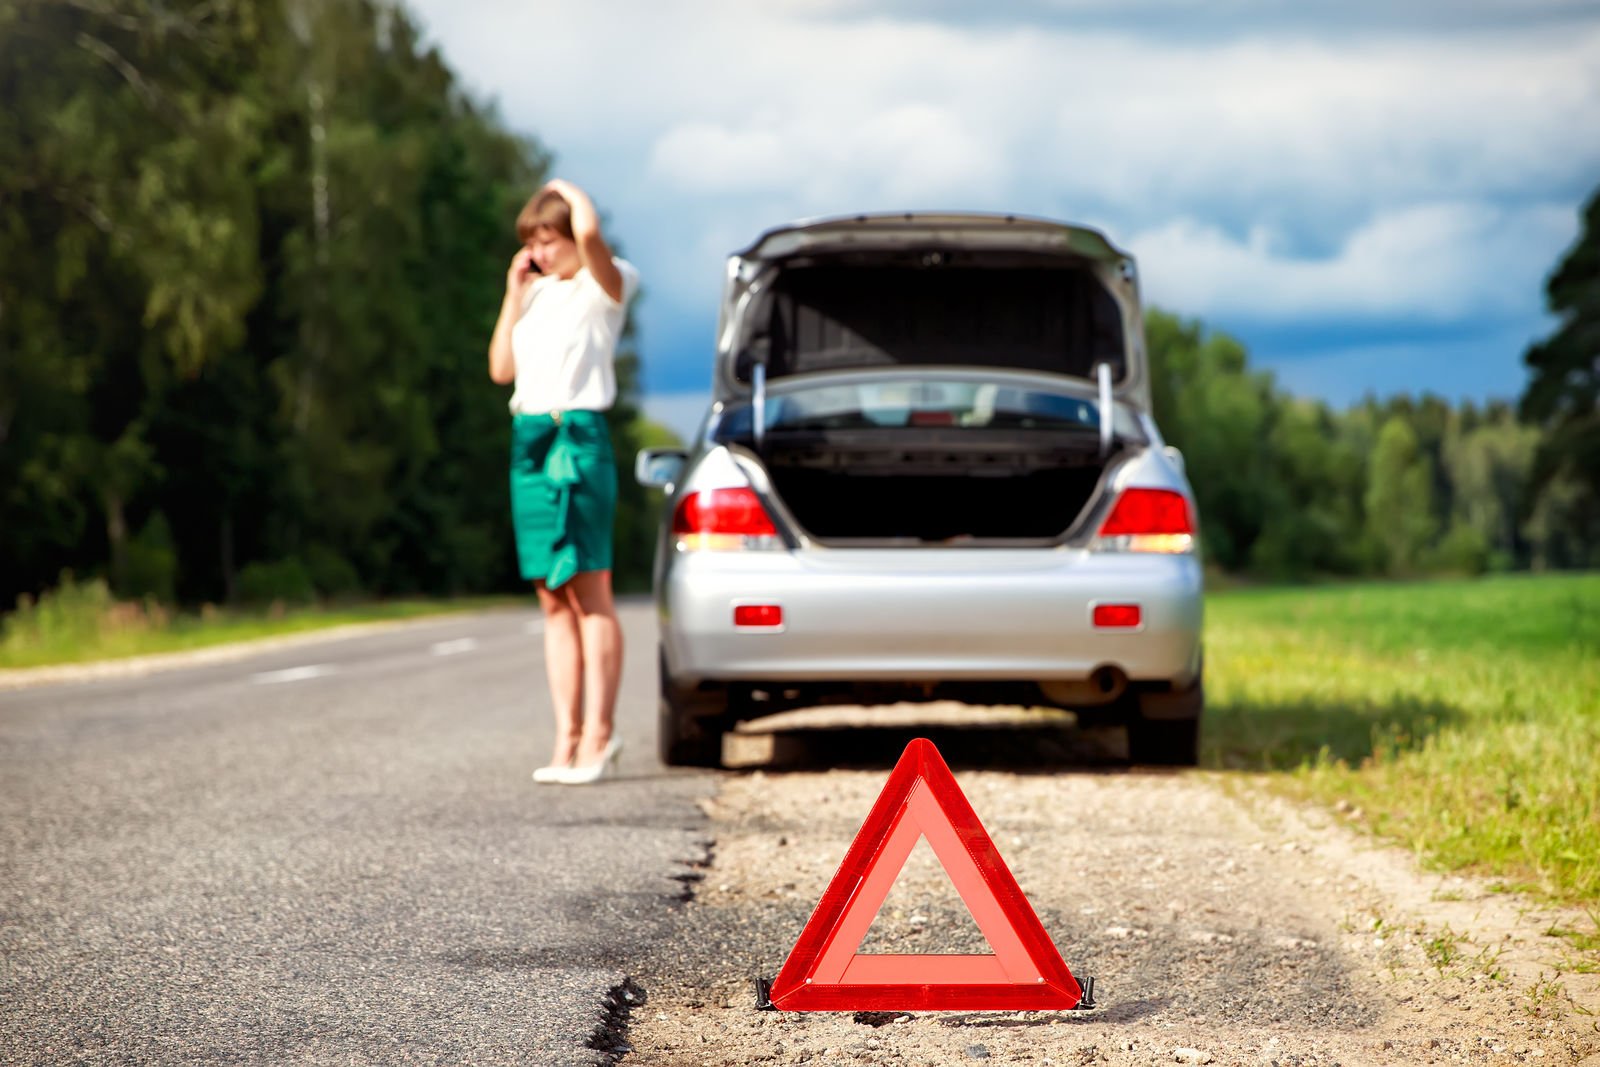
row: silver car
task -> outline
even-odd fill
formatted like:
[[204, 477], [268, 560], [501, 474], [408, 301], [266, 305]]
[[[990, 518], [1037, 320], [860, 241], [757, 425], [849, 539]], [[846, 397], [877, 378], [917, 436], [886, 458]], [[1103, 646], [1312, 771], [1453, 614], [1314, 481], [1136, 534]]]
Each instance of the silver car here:
[[1125, 725], [1130, 758], [1143, 763], [1194, 764], [1202, 706], [1202, 581], [1195, 505], [1179, 453], [1163, 444], [1153, 416], [1134, 261], [1094, 230], [1039, 219], [972, 214], [895, 214], [827, 219], [773, 229], [729, 259], [717, 339], [712, 403], [691, 449], [640, 452], [637, 478], [669, 494], [654, 573], [661, 632], [659, 754], [668, 765], [719, 766], [723, 734], [739, 722], [804, 705], [940, 700], [1068, 708], [1084, 723]]

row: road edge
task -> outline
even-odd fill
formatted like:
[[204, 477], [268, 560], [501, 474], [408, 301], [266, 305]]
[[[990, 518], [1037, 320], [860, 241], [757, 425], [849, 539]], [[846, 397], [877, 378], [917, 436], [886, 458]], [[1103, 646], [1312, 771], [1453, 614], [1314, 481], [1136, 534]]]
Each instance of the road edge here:
[[168, 670], [236, 661], [266, 652], [317, 644], [471, 617], [475, 615], [524, 610], [514, 607], [505, 607], [440, 613], [407, 618], [345, 624], [279, 635], [221, 643], [200, 648], [84, 662], [33, 667], [0, 669], [0, 692], [54, 685], [139, 677]]

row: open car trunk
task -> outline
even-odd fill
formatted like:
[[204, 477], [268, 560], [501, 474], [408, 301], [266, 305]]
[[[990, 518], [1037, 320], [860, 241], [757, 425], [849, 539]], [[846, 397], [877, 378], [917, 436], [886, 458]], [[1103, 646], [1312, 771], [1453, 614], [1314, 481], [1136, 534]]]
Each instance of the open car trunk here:
[[777, 494], [810, 536], [827, 543], [950, 545], [968, 543], [1037, 543], [1057, 540], [1069, 529], [1091, 498], [1104, 467], [1095, 437], [1082, 434], [1047, 434], [1052, 440], [1025, 439], [1017, 435], [903, 429], [811, 434], [775, 434], [764, 442], [761, 454]]
[[[1119, 253], [1077, 231], [980, 219], [919, 223], [879, 219], [857, 233], [848, 221], [796, 231], [794, 249], [758, 242], [726, 354], [731, 398], [764, 396], [763, 433], [757, 442], [748, 403], [720, 426], [719, 439], [743, 444], [758, 453], [779, 496], [808, 535], [827, 543], [884, 544], [1048, 543], [1062, 538], [1086, 508], [1117, 446], [1102, 454], [1098, 380], [1102, 364], [1112, 384], [1129, 381], [1131, 347], [1124, 329], [1124, 300], [1136, 300]], [[1136, 444], [1140, 433], [1133, 429], [1117, 438]]]

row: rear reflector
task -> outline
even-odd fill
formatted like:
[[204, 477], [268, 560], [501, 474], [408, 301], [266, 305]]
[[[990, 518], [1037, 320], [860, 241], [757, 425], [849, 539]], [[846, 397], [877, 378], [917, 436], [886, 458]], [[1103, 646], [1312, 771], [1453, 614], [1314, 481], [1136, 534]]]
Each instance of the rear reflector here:
[[1187, 500], [1181, 493], [1172, 490], [1149, 488], [1129, 488], [1122, 492], [1095, 539], [1094, 547], [1101, 550], [1179, 554], [1193, 551], [1194, 527]]
[[689, 494], [680, 502], [673, 516], [673, 532], [680, 548], [726, 550], [778, 547], [777, 531], [755, 492], [747, 487], [703, 490]]
[[759, 627], [770, 628], [783, 626], [783, 613], [780, 605], [735, 605], [734, 610], [734, 625], [741, 627]]
[[1096, 604], [1092, 611], [1093, 624], [1096, 628], [1119, 629], [1127, 629], [1140, 627], [1142, 620], [1142, 612], [1139, 604]]

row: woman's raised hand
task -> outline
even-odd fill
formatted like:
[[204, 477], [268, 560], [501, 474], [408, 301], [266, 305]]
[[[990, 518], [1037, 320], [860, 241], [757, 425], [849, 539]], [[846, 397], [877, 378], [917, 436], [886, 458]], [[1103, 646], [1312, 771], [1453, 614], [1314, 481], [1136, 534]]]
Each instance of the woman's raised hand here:
[[621, 301], [623, 294], [623, 281], [610, 249], [601, 234], [598, 214], [592, 200], [582, 189], [568, 181], [557, 178], [548, 181], [544, 188], [561, 196], [569, 205], [572, 234], [582, 262], [606, 294], [614, 301]]
[[531, 260], [532, 251], [525, 247], [518, 250], [511, 261], [506, 278], [506, 295], [520, 300], [527, 288], [537, 276]]
[[586, 195], [577, 187], [570, 182], [559, 178], [552, 178], [547, 181], [544, 187], [545, 191], [553, 191], [562, 196], [571, 205], [575, 199], [587, 199]]
[[559, 194], [567, 203], [571, 213], [570, 217], [575, 240], [581, 245], [589, 235], [597, 235], [599, 231], [599, 219], [592, 201], [586, 192], [571, 182], [558, 178], [552, 178], [545, 184], [544, 189]]

